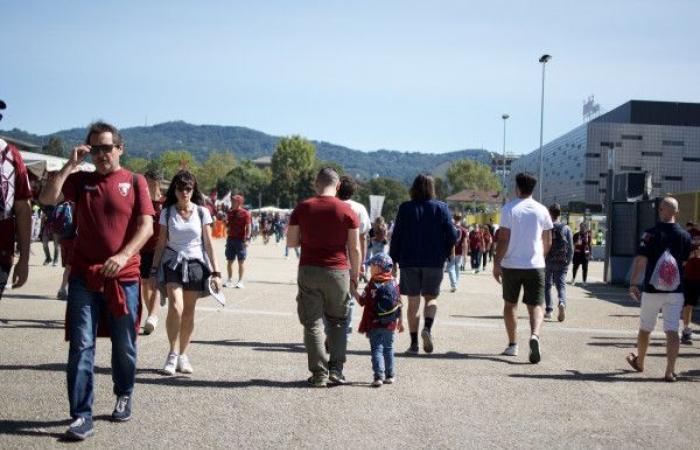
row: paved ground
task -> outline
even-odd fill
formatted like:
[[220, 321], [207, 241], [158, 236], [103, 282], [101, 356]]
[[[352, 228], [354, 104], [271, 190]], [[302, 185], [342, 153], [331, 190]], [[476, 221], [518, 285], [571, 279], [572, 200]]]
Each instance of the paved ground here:
[[[157, 448], [216, 447], [411, 448], [439, 447], [544, 448], [698, 448], [700, 441], [697, 407], [700, 397], [700, 345], [682, 348], [679, 364], [681, 380], [674, 384], [661, 382], [664, 360], [663, 335], [654, 335], [646, 374], [631, 373], [623, 358], [634, 345], [639, 310], [620, 290], [593, 283], [586, 288], [570, 287], [567, 322], [547, 322], [542, 336], [543, 360], [538, 366], [527, 363], [527, 333], [520, 335], [521, 356], [514, 358], [499, 356], [506, 343], [498, 284], [487, 274], [462, 276], [458, 292], [451, 295], [445, 279], [436, 325], [436, 354], [409, 358], [397, 354], [397, 384], [374, 390], [368, 385], [372, 378], [367, 338], [353, 334], [346, 372], [351, 385], [320, 390], [306, 388], [306, 357], [301, 343], [302, 329], [295, 316], [295, 259], [284, 260], [281, 247], [252, 245], [248, 281], [244, 290], [227, 289], [228, 306], [221, 310], [212, 299], [202, 300], [198, 308], [194, 341], [189, 353], [196, 372], [192, 376], [164, 377], [159, 374], [168, 349], [164, 328], [139, 340], [139, 363], [133, 421], [116, 425], [107, 420], [112, 408], [109, 341], [101, 340], [98, 345], [95, 412], [97, 434], [84, 445], [92, 447]], [[66, 446], [58, 439], [68, 423], [68, 406], [65, 391], [66, 343], [62, 340], [65, 303], [53, 299], [59, 282], [60, 269], [40, 266], [40, 247], [35, 245], [29, 285], [7, 293], [0, 307], [0, 448]], [[397, 343], [399, 352], [408, 347], [408, 334], [401, 334]], [[600, 280], [601, 268], [599, 263], [593, 264], [591, 280]], [[521, 307], [520, 329], [526, 330], [525, 309]], [[223, 256], [223, 242], [216, 245]]]

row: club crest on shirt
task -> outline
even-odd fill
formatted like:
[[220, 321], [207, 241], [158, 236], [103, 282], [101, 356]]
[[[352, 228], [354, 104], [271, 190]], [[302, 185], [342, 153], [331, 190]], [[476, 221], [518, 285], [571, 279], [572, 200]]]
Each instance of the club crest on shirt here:
[[131, 183], [125, 182], [123, 182], [118, 184], [118, 188], [121, 195], [125, 197], [127, 196], [131, 187]]

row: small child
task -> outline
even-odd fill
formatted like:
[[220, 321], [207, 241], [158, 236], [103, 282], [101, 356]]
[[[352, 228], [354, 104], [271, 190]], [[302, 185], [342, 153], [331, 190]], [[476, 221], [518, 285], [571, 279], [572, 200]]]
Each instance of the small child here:
[[403, 331], [400, 293], [398, 285], [392, 275], [393, 261], [386, 253], [378, 253], [369, 260], [371, 278], [358, 302], [364, 309], [359, 328], [359, 333], [366, 333], [370, 341], [374, 379], [372, 387], [380, 387], [384, 384], [392, 384], [395, 379], [394, 354], [394, 333], [396, 329]]

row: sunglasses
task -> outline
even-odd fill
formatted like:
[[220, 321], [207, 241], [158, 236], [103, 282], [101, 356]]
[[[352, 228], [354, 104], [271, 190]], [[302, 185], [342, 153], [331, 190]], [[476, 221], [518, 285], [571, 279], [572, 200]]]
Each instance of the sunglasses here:
[[182, 192], [191, 192], [193, 191], [193, 187], [189, 185], [178, 185], [180, 186], [176, 186], [176, 190]]
[[90, 149], [90, 153], [92, 156], [96, 156], [102, 153], [109, 153], [117, 146], [113, 144], [109, 144], [111, 145], [92, 145]]

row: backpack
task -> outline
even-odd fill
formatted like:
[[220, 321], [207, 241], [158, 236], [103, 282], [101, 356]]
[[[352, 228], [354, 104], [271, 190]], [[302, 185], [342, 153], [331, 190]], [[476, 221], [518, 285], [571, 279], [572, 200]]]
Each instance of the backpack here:
[[50, 223], [52, 232], [59, 235], [63, 239], [69, 239], [75, 236], [75, 222], [73, 213], [73, 209], [68, 202], [65, 202], [54, 209]]
[[374, 292], [373, 297], [375, 301], [375, 306], [374, 310], [375, 316], [374, 322], [383, 325], [387, 325], [399, 319], [401, 312], [401, 301], [395, 281], [391, 280], [381, 283], [374, 283]]
[[560, 223], [555, 223], [552, 232], [552, 244], [549, 252], [547, 256], [547, 263], [558, 265], [568, 265], [568, 242], [564, 230], [565, 225]]

